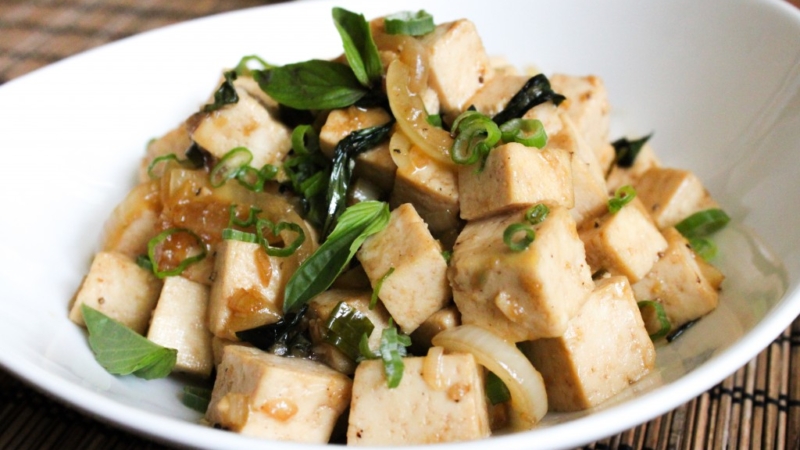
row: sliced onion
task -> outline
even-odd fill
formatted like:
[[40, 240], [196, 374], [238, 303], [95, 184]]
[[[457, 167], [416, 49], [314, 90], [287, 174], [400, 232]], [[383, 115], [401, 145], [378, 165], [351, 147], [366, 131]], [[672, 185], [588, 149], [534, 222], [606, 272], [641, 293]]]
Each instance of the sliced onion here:
[[390, 107], [400, 128], [412, 142], [432, 158], [449, 166], [455, 165], [450, 157], [450, 149], [453, 144], [453, 139], [447, 131], [431, 125], [427, 122], [427, 115], [421, 95], [411, 90], [410, 86], [414, 84], [414, 77], [409, 66], [399, 60], [395, 60], [389, 66], [386, 77], [386, 86]]
[[541, 375], [517, 347], [485, 329], [475, 325], [462, 325], [439, 332], [432, 340], [433, 345], [442, 347], [447, 351], [469, 353], [475, 357], [476, 361], [498, 376], [507, 386], [511, 395], [512, 416], [511, 423], [514, 430], [527, 430], [535, 426], [547, 412], [548, 407], [547, 396], [543, 379]]
[[410, 149], [412, 145], [411, 141], [408, 138], [401, 130], [397, 130], [393, 134], [390, 140], [390, 155], [399, 170], [408, 170], [411, 166], [412, 163], [410, 159]]

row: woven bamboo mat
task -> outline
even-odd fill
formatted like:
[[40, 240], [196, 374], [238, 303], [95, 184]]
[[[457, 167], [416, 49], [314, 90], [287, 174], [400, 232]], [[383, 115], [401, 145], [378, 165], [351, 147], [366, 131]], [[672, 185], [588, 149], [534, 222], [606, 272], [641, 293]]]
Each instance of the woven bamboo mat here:
[[[800, 319], [785, 331], [768, 348], [734, 374], [707, 392], [670, 412], [638, 427], [587, 446], [591, 449], [718, 449], [728, 448], [757, 449], [800, 449]], [[153, 0], [1, 0], [0, 5], [0, 83], [12, 79], [73, 54], [143, 31], [219, 12], [278, 2], [253, 0], [175, 0], [168, 2]], [[166, 447], [108, 426], [74, 411], [32, 389], [11, 375], [0, 369], [0, 449], [161, 449]], [[800, 0], [790, 0], [799, 5]]]

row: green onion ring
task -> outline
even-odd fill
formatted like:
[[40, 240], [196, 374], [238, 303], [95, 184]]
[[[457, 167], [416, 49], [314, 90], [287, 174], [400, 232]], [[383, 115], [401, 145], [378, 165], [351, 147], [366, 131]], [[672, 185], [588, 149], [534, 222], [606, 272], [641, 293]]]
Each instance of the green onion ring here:
[[385, 30], [387, 34], [394, 35], [400, 34], [414, 36], [419, 36], [427, 34], [434, 30], [435, 26], [433, 18], [430, 14], [423, 10], [420, 10], [415, 13], [408, 11], [401, 12], [390, 15], [385, 18]]
[[636, 196], [636, 192], [634, 188], [630, 185], [626, 185], [618, 188], [615, 192], [614, 197], [608, 200], [608, 210], [612, 213], [616, 213], [620, 211], [622, 207], [631, 202]]
[[451, 151], [451, 158], [456, 164], [469, 165], [485, 160], [492, 147], [498, 143], [502, 135], [498, 126], [489, 118], [475, 111], [467, 111], [459, 116], [454, 123], [453, 130], [457, 133]]
[[210, 182], [213, 188], [220, 187], [228, 180], [236, 177], [243, 167], [248, 166], [253, 157], [251, 152], [245, 147], [236, 147], [225, 154], [222, 158], [213, 168], [210, 173]]
[[546, 204], [537, 204], [526, 211], [525, 215], [525, 219], [532, 225], [537, 225], [541, 223], [545, 220], [548, 215], [550, 211]]
[[502, 134], [502, 140], [505, 142], [516, 142], [529, 147], [535, 147], [539, 149], [543, 148], [547, 143], [547, 136], [542, 122], [536, 119], [524, 119], [516, 118], [504, 123], [499, 127]]
[[169, 153], [171, 154], [164, 155], [154, 158], [148, 166], [147, 173], [150, 179], [156, 179], [160, 177], [155, 174], [154, 170], [157, 165], [162, 162], [174, 161], [180, 164], [181, 162], [178, 157], [173, 153]]
[[236, 208], [237, 208], [237, 204], [231, 204], [229, 208], [229, 220], [228, 225], [230, 226], [234, 225], [242, 227], [249, 227], [255, 225], [257, 219], [257, 215], [263, 211], [259, 208], [251, 206], [248, 213], [248, 218], [243, 221], [238, 219]]
[[271, 180], [275, 179], [280, 169], [276, 166], [271, 164], [266, 164], [260, 169], [259, 173], [264, 180]]
[[707, 261], [711, 260], [716, 256], [717, 252], [717, 246], [710, 240], [706, 238], [697, 237], [693, 237], [688, 239], [691, 247], [694, 252], [703, 259]]
[[705, 237], [717, 231], [725, 226], [730, 221], [730, 217], [722, 210], [718, 208], [713, 208], [694, 213], [674, 226], [685, 238]]
[[250, 166], [241, 167], [236, 176], [237, 181], [245, 188], [253, 192], [261, 192], [263, 189], [263, 185], [265, 180], [262, 176], [260, 171]]
[[[535, 239], [535, 231], [526, 224], [520, 223], [516, 223], [508, 226], [505, 230], [503, 236], [503, 241], [508, 247], [510, 249], [515, 252], [521, 252], [528, 248]], [[513, 240], [515, 235], [520, 232], [526, 233], [522, 239], [515, 241]]]
[[652, 341], [655, 341], [668, 335], [671, 329], [671, 325], [667, 317], [666, 313], [662, 304], [658, 302], [650, 300], [645, 300], [637, 302], [640, 312], [643, 308], [650, 307], [655, 311], [656, 317], [659, 323], [659, 329], [654, 333], [649, 335]]
[[[276, 257], [287, 257], [292, 255], [302, 244], [305, 240], [305, 234], [302, 228], [297, 224], [293, 222], [280, 222], [276, 224], [269, 220], [265, 219], [258, 219], [256, 223], [256, 230], [258, 240], [268, 255]], [[269, 242], [264, 236], [263, 230], [266, 226], [273, 235], [278, 236], [281, 231], [286, 230], [294, 231], [298, 235], [292, 243], [282, 248], [270, 246]]]
[[[180, 275], [188, 266], [204, 259], [207, 253], [206, 247], [201, 238], [189, 229], [183, 228], [171, 228], [160, 233], [148, 242], [148, 256], [153, 267], [153, 272], [158, 278], [162, 279], [168, 276]], [[173, 269], [169, 270], [161, 270], [156, 262], [155, 253], [156, 247], [165, 241], [171, 236], [179, 233], [186, 233], [194, 237], [201, 251], [199, 254], [187, 258], [181, 261], [179, 265]]]
[[297, 155], [306, 155], [315, 152], [319, 150], [319, 137], [313, 128], [309, 125], [298, 125], [293, 131], [291, 137], [292, 148]]
[[256, 234], [242, 231], [231, 228], [226, 228], [222, 230], [222, 238], [225, 240], [234, 240], [249, 243], [258, 243], [258, 238]]

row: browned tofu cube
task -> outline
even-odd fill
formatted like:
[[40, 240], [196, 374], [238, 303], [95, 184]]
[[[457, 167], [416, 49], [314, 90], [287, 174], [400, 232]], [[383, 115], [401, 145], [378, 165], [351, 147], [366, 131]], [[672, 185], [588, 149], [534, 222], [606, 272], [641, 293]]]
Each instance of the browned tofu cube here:
[[259, 244], [225, 239], [218, 247], [214, 271], [214, 281], [210, 293], [209, 312], [209, 329], [218, 337], [235, 340], [237, 332], [276, 322], [281, 318], [285, 285], [292, 274], [283, 267], [287, 265], [283, 258], [269, 256]]
[[[709, 265], [694, 253], [686, 239], [675, 228], [669, 228], [662, 230], [668, 246], [663, 255], [654, 265], [651, 271], [642, 279], [632, 286], [637, 300], [653, 300], [661, 303], [673, 328], [677, 328], [688, 322], [701, 317], [716, 308], [718, 301], [718, 288], [723, 278], [720, 272]], [[711, 276], [711, 281], [707, 278], [707, 274]]]
[[121, 253], [133, 258], [147, 253], [147, 244], [157, 233], [157, 226], [162, 207], [160, 197], [160, 182], [156, 180], [141, 183], [129, 192], [124, 200], [116, 206], [104, 228], [105, 240], [103, 246], [103, 251]]
[[572, 176], [572, 153], [549, 145], [542, 150], [511, 142], [500, 146], [490, 152], [483, 170], [477, 170], [476, 166], [461, 166], [458, 170], [458, 187], [461, 217], [466, 220], [474, 220], [492, 216], [501, 213], [545, 202], [571, 208], [574, 204]]
[[657, 226], [661, 229], [673, 226], [685, 218], [696, 212], [718, 206], [704, 187], [699, 179], [692, 173], [685, 170], [657, 167], [653, 167], [642, 175], [635, 186], [643, 204], [654, 220]]
[[347, 436], [348, 445], [366, 446], [427, 444], [471, 440], [488, 437], [490, 433], [484, 391], [482, 371], [470, 354], [438, 354], [425, 357], [403, 358], [404, 368], [402, 379], [398, 387], [388, 389], [382, 361], [375, 360], [365, 361], [358, 366], [353, 384], [353, 394]]
[[209, 288], [202, 284], [191, 281], [179, 276], [166, 277], [146, 338], [157, 344], [177, 350], [177, 360], [174, 370], [208, 378], [214, 366], [211, 340], [212, 336], [207, 326], [207, 314], [209, 294]]
[[353, 176], [367, 180], [386, 192], [391, 192], [394, 185], [395, 175], [397, 167], [390, 154], [389, 146], [389, 142], [383, 142], [374, 148], [361, 154], [356, 157], [356, 163]]
[[184, 159], [186, 150], [189, 149], [192, 143], [190, 135], [185, 123], [183, 123], [163, 136], [148, 143], [145, 157], [143, 158], [139, 168], [139, 182], [144, 183], [150, 180], [148, 169], [153, 160], [158, 157], [170, 154], [175, 154], [179, 159]]
[[335, 371], [320, 363], [300, 358], [281, 357], [253, 348], [233, 345], [225, 347], [206, 417], [210, 423], [250, 436], [268, 439], [320, 444], [327, 443], [337, 419], [349, 405], [352, 383], [348, 377]]
[[666, 250], [667, 244], [660, 232], [654, 225], [636, 197], [632, 202], [626, 205], [619, 211], [615, 213], [608, 212], [602, 217], [585, 222], [578, 231], [585, 245], [586, 257], [593, 273], [604, 269], [613, 275], [622, 275], [627, 277], [633, 282], [637, 282], [649, 272], [659, 257], [660, 252]]
[[442, 254], [441, 246], [431, 235], [425, 223], [410, 204], [405, 204], [392, 211], [389, 223], [385, 229], [366, 239], [358, 252], [357, 256], [369, 278], [373, 288], [393, 268], [393, 273], [384, 279], [378, 296], [395, 321], [406, 334], [410, 334], [428, 317], [446, 305], [450, 298], [450, 288], [447, 282], [447, 264]]
[[617, 276], [601, 280], [577, 316], [573, 318], [563, 336], [526, 342], [522, 344], [523, 351], [542, 375], [546, 386], [549, 409], [553, 411], [577, 411], [595, 406], [623, 390], [629, 385], [643, 377], [655, 366], [655, 350], [646, 330], [629, 282], [625, 277]]
[[503, 235], [508, 226], [525, 221], [523, 212], [516, 212], [468, 223], [459, 236], [454, 248], [448, 273], [455, 301], [465, 324], [474, 324], [488, 328], [505, 339], [513, 342], [563, 335], [570, 318], [576, 315], [594, 286], [585, 256], [583, 243], [579, 239], [574, 221], [566, 208], [551, 205], [549, 214], [543, 222], [533, 227], [535, 239], [526, 249], [519, 252], [512, 251], [504, 242]]
[[85, 326], [80, 306], [85, 304], [120, 322], [140, 334], [144, 334], [147, 329], [151, 314], [156, 304], [163, 283], [149, 271], [139, 267], [133, 259], [122, 254], [110, 252], [101, 252], [95, 255], [88, 273], [78, 291], [69, 315], [69, 319], [81, 326]]
[[320, 142], [320, 151], [331, 159], [333, 157], [335, 148], [339, 142], [353, 132], [358, 130], [386, 124], [391, 120], [390, 115], [382, 107], [367, 108], [363, 108], [355, 106], [351, 106], [346, 108], [332, 110], [329, 115], [319, 134]]

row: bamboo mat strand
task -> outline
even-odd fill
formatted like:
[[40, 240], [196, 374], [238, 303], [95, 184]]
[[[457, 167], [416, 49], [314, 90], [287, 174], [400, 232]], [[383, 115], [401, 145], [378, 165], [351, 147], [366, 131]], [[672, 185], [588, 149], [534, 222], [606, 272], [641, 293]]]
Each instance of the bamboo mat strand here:
[[[584, 449], [652, 450], [675, 449], [757, 449], [800, 450], [800, 319], [796, 321], [762, 353], [710, 390], [671, 411], [637, 427], [588, 445]], [[12, 79], [73, 54], [116, 40], [158, 27], [215, 13], [276, 2], [253, 0], [177, 0], [169, 2], [149, 0], [3, 0], [0, 6], [0, 83]], [[10, 374], [0, 370], [0, 449], [60, 449], [69, 448], [113, 450], [149, 450], [170, 448], [101, 423], [83, 415], [32, 389]]]

